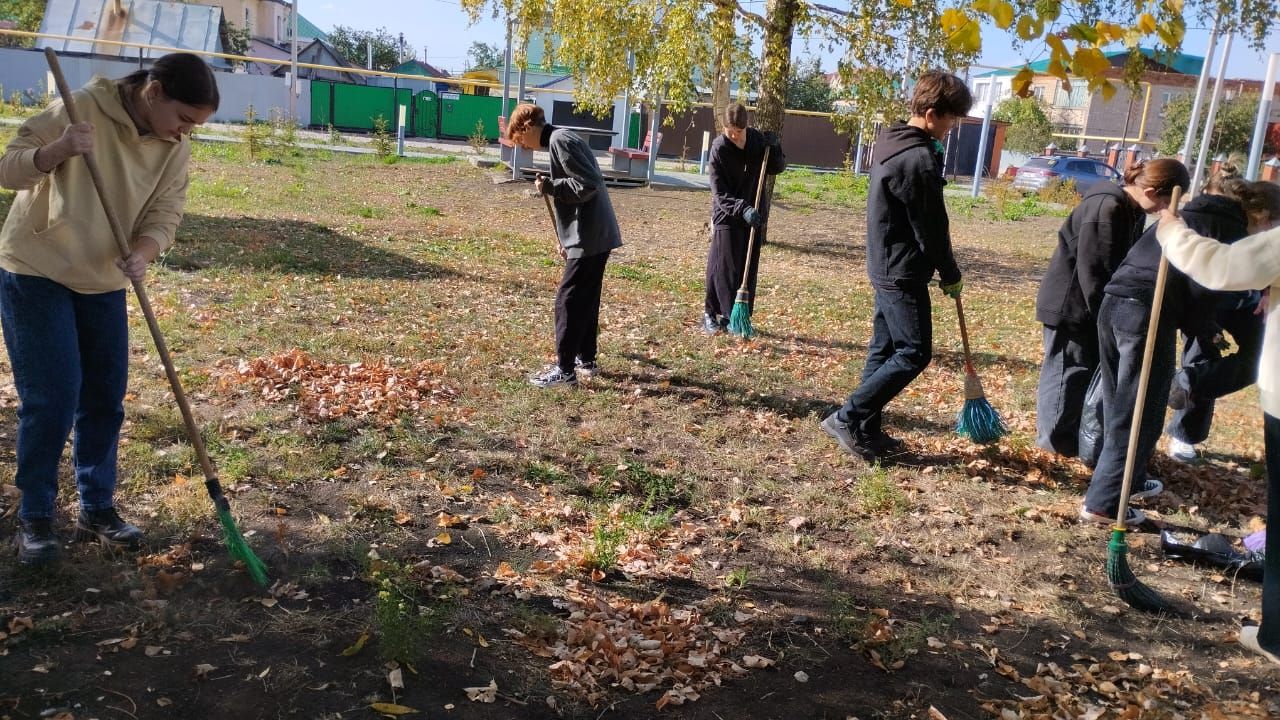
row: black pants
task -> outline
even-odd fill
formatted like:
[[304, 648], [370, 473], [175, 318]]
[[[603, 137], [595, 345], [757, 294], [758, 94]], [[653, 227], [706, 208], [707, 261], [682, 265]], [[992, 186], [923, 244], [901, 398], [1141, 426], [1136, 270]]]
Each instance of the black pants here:
[[837, 419], [864, 433], [874, 435], [882, 430], [882, 409], [915, 379], [928, 365], [932, 358], [932, 319], [928, 284], [903, 288], [875, 288], [875, 306], [872, 335], [860, 385], [848, 398], [837, 414]]
[[1078, 454], [1081, 413], [1087, 389], [1098, 364], [1098, 337], [1096, 325], [1084, 330], [1064, 326], [1058, 327], [1045, 326], [1043, 333], [1044, 358], [1039, 379], [1036, 410], [1037, 446], [1064, 456], [1073, 457]]
[[1248, 387], [1256, 380], [1263, 342], [1264, 320], [1250, 307], [1217, 312], [1217, 323], [1232, 337], [1238, 348], [1236, 352], [1223, 356], [1220, 351], [1205, 339], [1185, 338], [1182, 366], [1188, 377], [1193, 402], [1183, 409], [1175, 412], [1165, 431], [1172, 437], [1191, 444], [1203, 443], [1210, 431], [1216, 400]]
[[1280, 419], [1264, 413], [1265, 456], [1267, 472], [1267, 528], [1262, 599], [1262, 616], [1258, 639], [1260, 646], [1273, 653], [1280, 654]]
[[[1085, 505], [1093, 511], [1111, 514], [1117, 510], [1122, 487], [1125, 461], [1138, 393], [1139, 378], [1148, 330], [1150, 305], [1138, 300], [1105, 295], [1099, 310], [1099, 368], [1102, 374], [1104, 435], [1102, 449], [1085, 497]], [[1161, 433], [1170, 384], [1174, 370], [1176, 330], [1172, 322], [1162, 319], [1156, 338], [1140, 429], [1132, 489], [1140, 489], [1146, 478], [1145, 469]]]
[[555, 326], [557, 361], [561, 370], [567, 373], [574, 371], [576, 358], [588, 363], [596, 359], [599, 311], [604, 274], [610, 251], [595, 256], [567, 259], [562, 280], [557, 292], [555, 304]]
[[[747, 248], [749, 241], [749, 229], [718, 227], [713, 229], [706, 269], [706, 293], [703, 311], [713, 318], [723, 317], [727, 320], [730, 314], [743, 278], [744, 266], [747, 261]], [[753, 311], [759, 265], [760, 247], [763, 241], [764, 227], [757, 230], [756, 244], [752, 251], [750, 261], [751, 268], [747, 281], [747, 288], [750, 294], [750, 306]]]

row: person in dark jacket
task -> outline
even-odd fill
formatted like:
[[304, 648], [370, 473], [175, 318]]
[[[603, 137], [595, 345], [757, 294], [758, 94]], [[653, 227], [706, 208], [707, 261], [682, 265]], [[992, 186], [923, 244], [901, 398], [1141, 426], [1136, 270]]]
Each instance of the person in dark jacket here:
[[[1224, 355], [1225, 336], [1204, 337], [1184, 336], [1181, 368], [1174, 376], [1169, 397], [1169, 406], [1175, 411], [1164, 431], [1169, 437], [1168, 456], [1180, 462], [1194, 462], [1198, 457], [1197, 445], [1208, 438], [1217, 399], [1251, 386], [1257, 376], [1264, 332], [1262, 293], [1257, 290], [1216, 293], [1216, 323], [1235, 343], [1236, 351]], [[1248, 183], [1240, 175], [1238, 165], [1225, 162], [1211, 177], [1204, 190], [1207, 194], [1222, 195], [1241, 203], [1246, 213], [1270, 211], [1280, 193], [1280, 189], [1273, 185]]]
[[[756, 190], [763, 170], [772, 176], [781, 173], [786, 165], [782, 147], [776, 135], [749, 128], [746, 108], [741, 103], [733, 103], [725, 108], [723, 133], [712, 142], [709, 153], [710, 183], [712, 194], [711, 224], [712, 234], [706, 269], [706, 293], [704, 305], [704, 331], [711, 336], [727, 330], [730, 315], [745, 268], [749, 268], [747, 283], [752, 311], [754, 307], [760, 250], [763, 243], [767, 224], [768, 207], [755, 207]], [[756, 228], [756, 241], [748, 259], [749, 233], [752, 227]], [[763, 168], [765, 148], [770, 148], [767, 168]]]
[[820, 426], [848, 452], [871, 462], [901, 452], [902, 443], [882, 430], [882, 409], [922, 372], [932, 359], [932, 316], [928, 285], [937, 273], [941, 290], [950, 297], [959, 297], [963, 284], [953, 253], [943, 192], [943, 148], [941, 142], [958, 120], [967, 115], [973, 100], [962, 79], [941, 71], [928, 71], [918, 80], [911, 102], [912, 119], [885, 127], [874, 144], [867, 210], [867, 271], [874, 293], [873, 329], [861, 383], [839, 410], [823, 420]]
[[547, 123], [543, 109], [533, 104], [521, 104], [514, 109], [508, 123], [508, 138], [519, 146], [532, 150], [547, 148], [550, 155], [550, 178], [539, 176], [535, 182], [536, 192], [551, 197], [558, 242], [556, 250], [566, 264], [555, 302], [555, 330], [557, 362], [530, 377], [530, 383], [543, 388], [562, 385], [577, 385], [578, 375], [588, 376], [596, 371], [599, 309], [605, 268], [611, 252], [622, 245], [621, 234], [599, 166], [587, 142], [575, 134]]
[[1171, 178], [1186, 170], [1176, 160], [1153, 160], [1131, 167], [1125, 174], [1124, 188], [1103, 181], [1094, 184], [1063, 224], [1058, 234], [1058, 244], [1039, 289], [1036, 306], [1036, 319], [1043, 324], [1044, 357], [1037, 392], [1036, 446], [1069, 457], [1077, 456], [1081, 414], [1087, 389], [1098, 365], [1098, 313], [1106, 284], [1144, 230], [1148, 209], [1159, 204], [1147, 198], [1148, 189], [1155, 189], [1157, 197], [1172, 187]]

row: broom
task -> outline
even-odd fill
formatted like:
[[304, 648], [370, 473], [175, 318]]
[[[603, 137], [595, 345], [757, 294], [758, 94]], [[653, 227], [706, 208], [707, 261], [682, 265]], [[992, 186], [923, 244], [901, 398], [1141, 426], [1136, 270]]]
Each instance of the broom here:
[[[750, 276], [751, 262], [757, 235], [757, 227], [753, 226], [750, 230], [742, 282], [737, 292], [730, 316], [728, 328], [730, 332], [749, 339], [754, 333], [751, 323], [751, 293], [748, 288], [748, 280]], [[758, 212], [762, 197], [767, 173], [768, 162], [771, 146], [766, 146], [761, 168], [755, 200], [755, 207]]]
[[[1158, 268], [1134, 411], [1129, 436], [1120, 497], [1116, 520], [1108, 546], [1106, 569], [1109, 584], [1118, 597], [1135, 609], [1151, 612], [1174, 612], [1175, 608], [1162, 598], [1157, 592], [1141, 582], [1132, 571], [1127, 561], [1126, 535], [1128, 528], [1125, 523], [1135, 467], [1141, 424], [1159, 323], [1168, 269], [1167, 256], [1162, 252]], [[1170, 208], [1176, 213], [1182, 190], [1175, 186], [1171, 194]]]
[[1007, 429], [996, 411], [986, 399], [981, 383], [972, 361], [969, 339], [961, 299], [957, 296], [955, 300], [963, 346], [965, 365], [965, 402], [957, 420], [956, 432], [960, 435], [982, 444], [993, 442], [1008, 433]]
[[[188, 403], [142, 281], [134, 280], [132, 285], [181, 413], [188, 437], [204, 472], [206, 489], [216, 508], [225, 543], [232, 558], [243, 562], [252, 579], [260, 585], [267, 585], [266, 567], [248, 545], [231, 515], [229, 503], [223, 492]], [[127, 238], [118, 217], [106, 200], [104, 182], [96, 160], [91, 153], [85, 153], [83, 157], [121, 255], [126, 258], [131, 252]], [[71, 91], [61, 70], [57, 55], [52, 48], [45, 48], [45, 55], [71, 124], [78, 123], [80, 119]]]

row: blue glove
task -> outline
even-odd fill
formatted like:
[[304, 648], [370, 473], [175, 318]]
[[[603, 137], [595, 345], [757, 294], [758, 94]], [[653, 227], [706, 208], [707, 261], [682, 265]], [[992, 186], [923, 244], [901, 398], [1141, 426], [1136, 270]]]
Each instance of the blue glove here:
[[748, 206], [743, 213], [743, 219], [749, 226], [757, 228], [763, 224], [763, 216], [753, 207]]
[[963, 280], [958, 280], [954, 283], [948, 284], [940, 280], [939, 283], [940, 288], [944, 294], [954, 299], [958, 299], [961, 295], [963, 287]]

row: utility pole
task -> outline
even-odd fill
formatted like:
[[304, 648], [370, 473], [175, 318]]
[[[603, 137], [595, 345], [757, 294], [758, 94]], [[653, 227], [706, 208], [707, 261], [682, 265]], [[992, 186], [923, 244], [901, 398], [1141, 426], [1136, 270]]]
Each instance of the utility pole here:
[[298, 80], [298, 4], [299, 0], [292, 0], [291, 7], [291, 65], [289, 95], [289, 113], [292, 121], [297, 122], [297, 98], [299, 93]]
[[1211, 142], [1220, 99], [1226, 80], [1225, 75], [1234, 33], [1229, 31], [1224, 44], [1214, 91], [1210, 102], [1195, 168], [1192, 178], [1189, 196], [1193, 198], [1199, 194], [1200, 186], [1205, 177], [1205, 167], [1209, 146]]
[[1190, 162], [1191, 152], [1198, 127], [1205, 93], [1207, 86], [1211, 63], [1214, 56], [1221, 20], [1221, 11], [1215, 18], [1214, 25], [1209, 37], [1209, 42], [1197, 85], [1187, 129], [1181, 153], [1181, 159], [1184, 165]]

